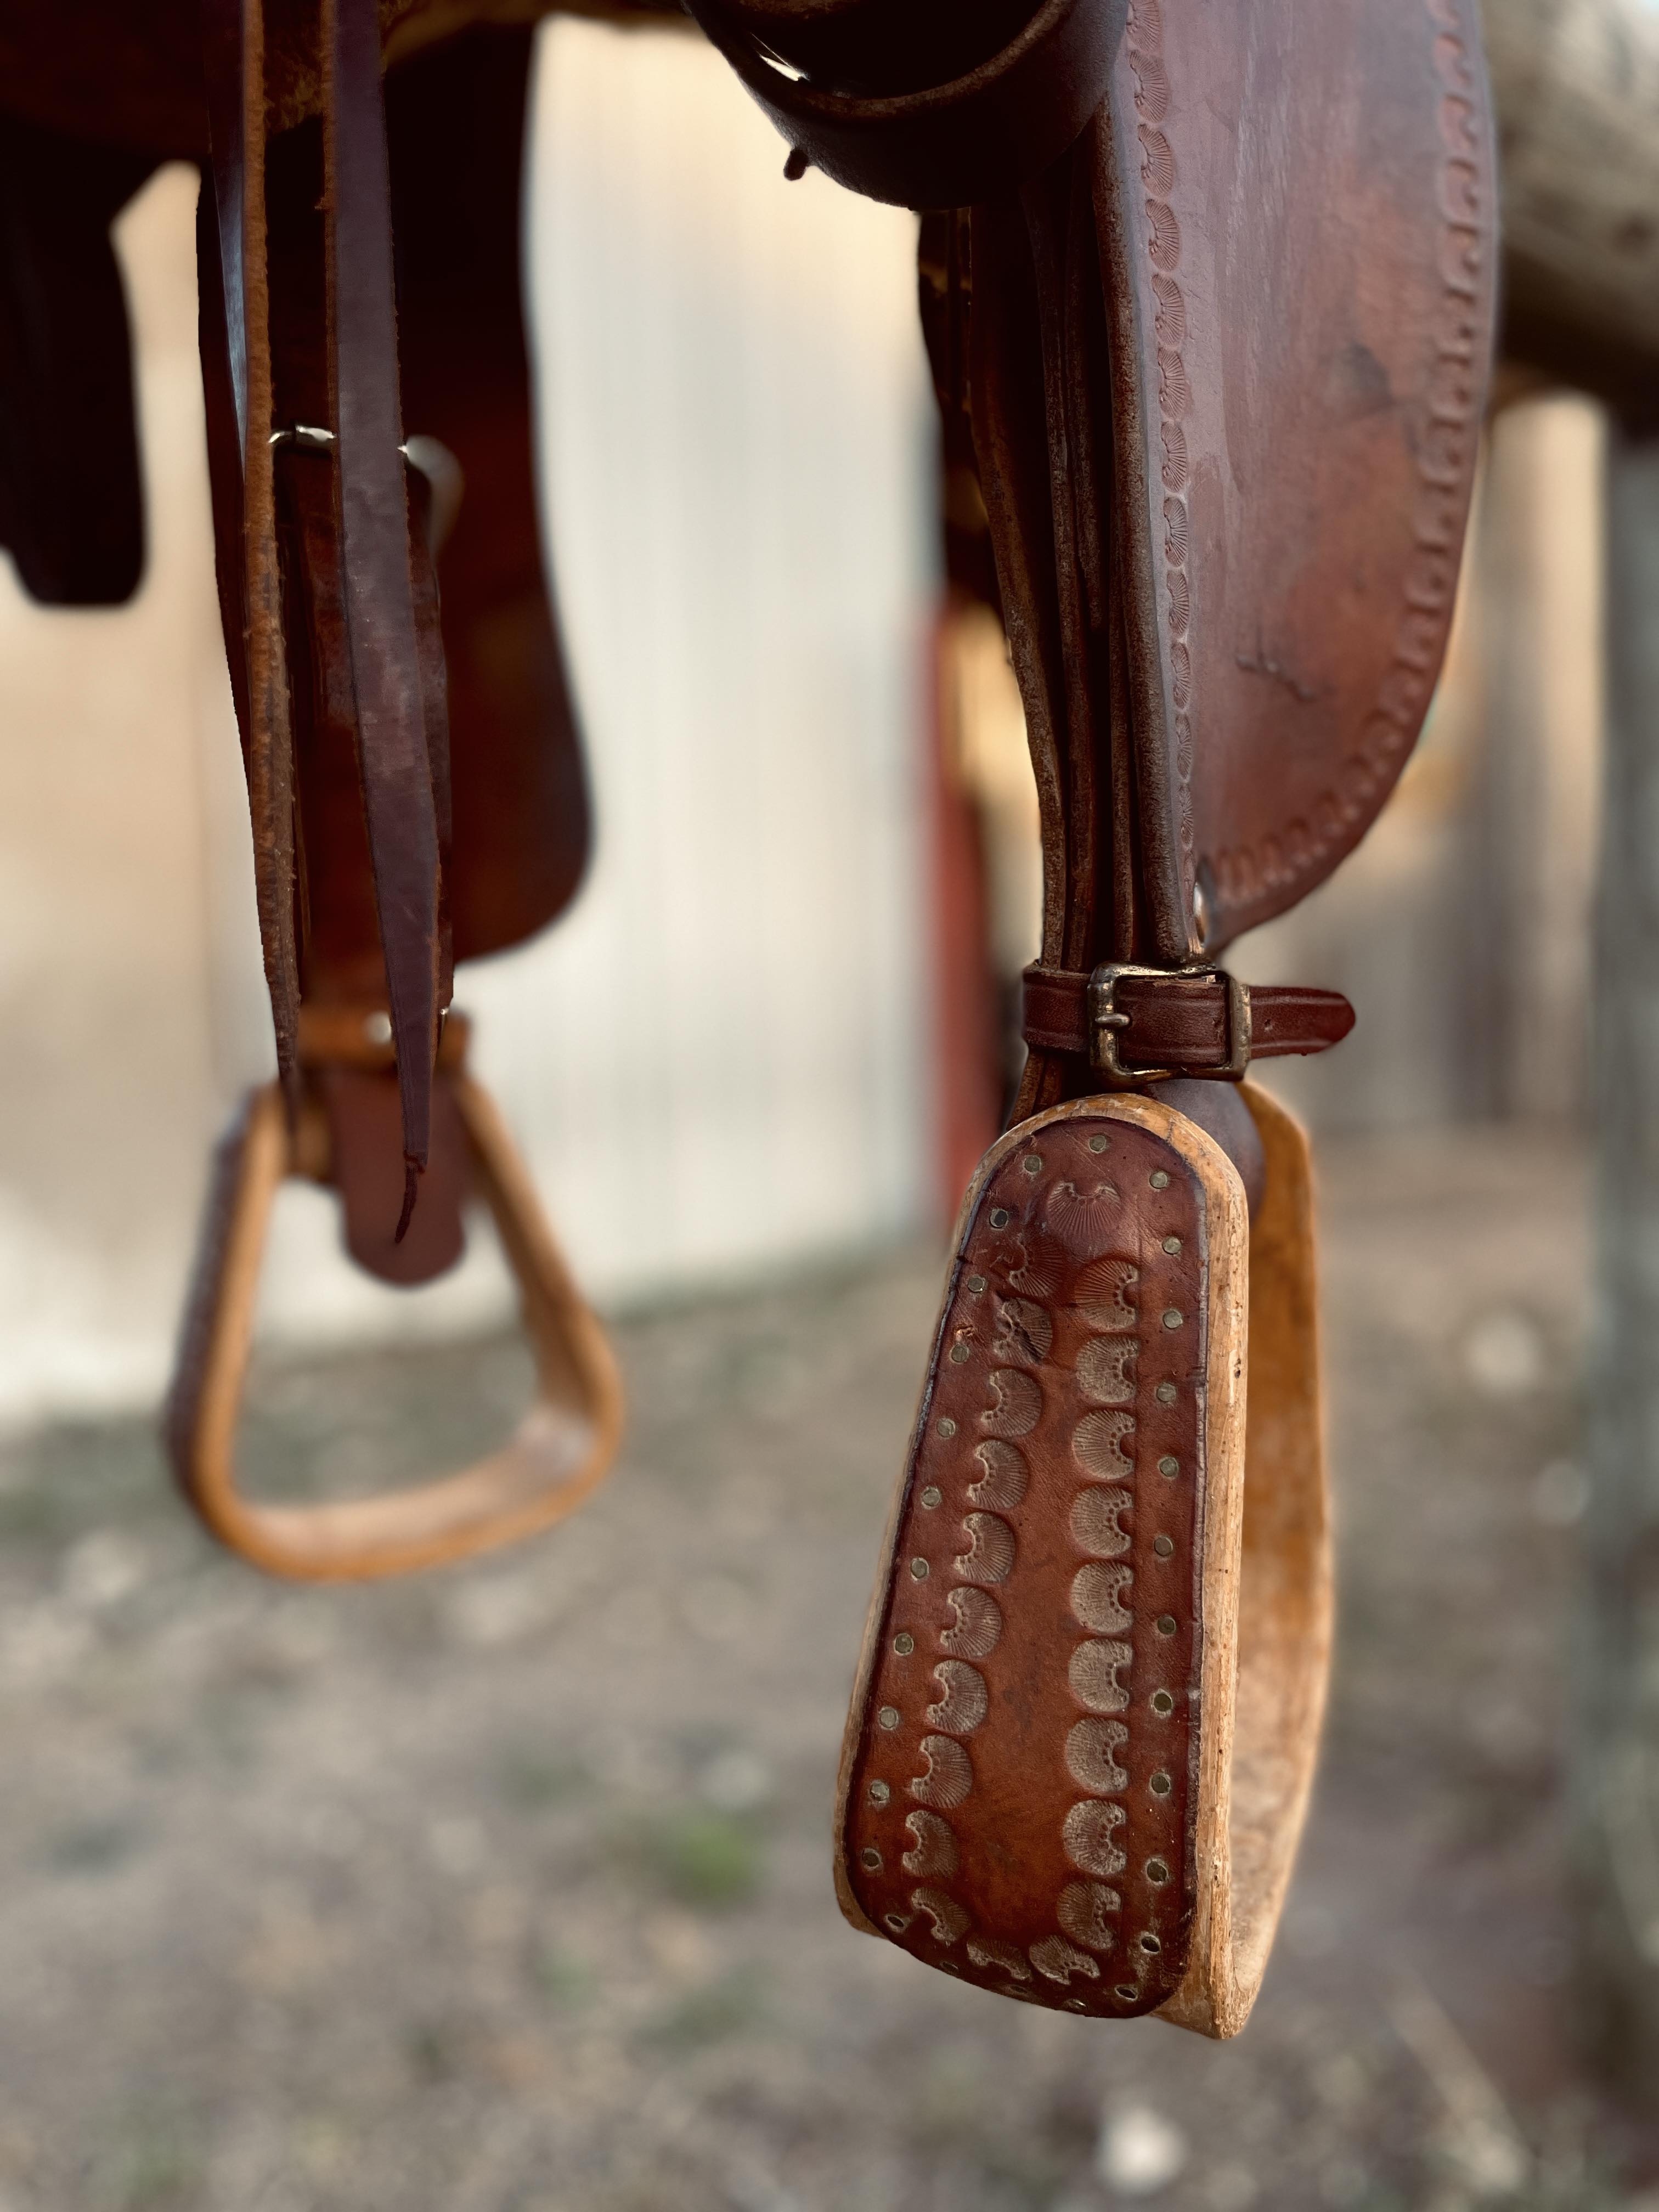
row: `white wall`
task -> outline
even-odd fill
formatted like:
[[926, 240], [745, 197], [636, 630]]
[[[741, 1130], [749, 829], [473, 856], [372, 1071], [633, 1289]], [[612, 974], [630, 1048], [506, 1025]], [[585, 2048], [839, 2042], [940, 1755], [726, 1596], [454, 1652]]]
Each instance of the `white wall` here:
[[[603, 1298], [650, 1296], [891, 1236], [926, 1206], [921, 688], [932, 544], [928, 404], [915, 325], [913, 222], [808, 179], [784, 184], [781, 145], [714, 54], [692, 37], [564, 22], [545, 33], [537, 100], [531, 226], [555, 558], [591, 752], [600, 837], [596, 866], [573, 918], [543, 942], [462, 973], [457, 997], [479, 1018], [477, 1061], [524, 1139], [573, 1256]], [[0, 1421], [144, 1401], [163, 1382], [211, 1133], [268, 1059], [240, 772], [216, 630], [194, 332], [192, 176], [157, 178], [118, 228], [135, 315], [152, 536], [149, 574], [135, 605], [112, 615], [52, 614], [30, 606], [0, 566]], [[486, 1249], [446, 1285], [404, 1297], [366, 1282], [336, 1257], [331, 1201], [296, 1188], [283, 1196], [267, 1278], [267, 1328], [311, 1341], [476, 1325], [507, 1311], [507, 1289]]]

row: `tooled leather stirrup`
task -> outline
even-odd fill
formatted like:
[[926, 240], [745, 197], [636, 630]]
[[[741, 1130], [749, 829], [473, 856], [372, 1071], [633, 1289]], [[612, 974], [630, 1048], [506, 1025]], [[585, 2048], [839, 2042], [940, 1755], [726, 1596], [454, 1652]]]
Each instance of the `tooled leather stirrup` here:
[[[969, 1188], [847, 1726], [836, 1824], [836, 1887], [848, 1917], [946, 1972], [1022, 2000], [1108, 2017], [1152, 2013], [1215, 2036], [1237, 2032], [1259, 1987], [1302, 1825], [1324, 1698], [1330, 1609], [1307, 1140], [1287, 1113], [1243, 1079], [1253, 1059], [1335, 1044], [1352, 1019], [1335, 994], [1244, 986], [1214, 963], [1237, 933], [1292, 906], [1350, 851], [1386, 799], [1421, 726], [1449, 624], [1491, 343], [1494, 254], [1492, 134], [1474, 0], [1085, 0], [1063, 55], [1055, 7], [961, 6], [929, 71], [930, 7], [690, 0], [793, 143], [854, 187], [934, 210], [924, 234], [924, 317], [951, 453], [977, 472], [1037, 779], [1046, 875], [1042, 956], [1025, 978], [1026, 1068], [1014, 1119]], [[948, 130], [989, 113], [975, 158]]]
[[[216, 1535], [273, 1572], [334, 1578], [393, 1573], [507, 1540], [568, 1514], [608, 1469], [622, 1420], [615, 1361], [565, 1269], [530, 1182], [489, 1103], [461, 1067], [465, 1023], [445, 1016], [453, 958], [494, 951], [542, 927], [573, 895], [587, 842], [579, 750], [540, 568], [516, 243], [529, 33], [483, 32], [402, 70], [382, 99], [379, 20], [372, 0], [330, 0], [322, 18], [323, 117], [264, 141], [268, 100], [260, 0], [205, 0], [206, 60], [214, 152], [213, 221], [203, 236], [203, 342], [223, 624], [247, 758], [267, 966], [276, 1023], [280, 1089], [254, 1094], [222, 1152], [167, 1425], [180, 1485]], [[307, 1174], [340, 1194], [347, 1251], [367, 1271], [403, 1285], [432, 1279], [461, 1256], [465, 1198], [486, 1199], [520, 1290], [538, 1376], [537, 1403], [507, 1449], [448, 1481], [343, 1505], [262, 1507], [239, 1494], [233, 1450], [265, 1221], [283, 1176]], [[406, 358], [399, 363], [391, 252], [393, 204], [398, 215], [398, 306]], [[452, 161], [434, 181], [427, 150], [440, 118]], [[400, 386], [419, 408], [423, 435], [403, 441]], [[438, 558], [449, 544], [453, 587], [439, 604]]]

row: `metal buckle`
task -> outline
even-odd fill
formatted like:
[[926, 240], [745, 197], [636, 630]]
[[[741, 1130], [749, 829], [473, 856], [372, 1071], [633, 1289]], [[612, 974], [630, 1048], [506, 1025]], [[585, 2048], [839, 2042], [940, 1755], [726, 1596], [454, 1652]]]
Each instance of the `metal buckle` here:
[[[1109, 1087], [1131, 1087], [1195, 1073], [1206, 1079], [1242, 1080], [1250, 1062], [1250, 1018], [1249, 986], [1217, 965], [1171, 970], [1127, 963], [1103, 963], [1091, 972], [1088, 990], [1092, 1066], [1103, 1076]], [[1118, 1032], [1128, 1025], [1131, 1016], [1116, 1009], [1115, 987], [1124, 977], [1170, 981], [1176, 979], [1218, 979], [1226, 986], [1228, 1012], [1228, 1057], [1220, 1066], [1194, 1071], [1152, 1066], [1125, 1066], [1119, 1049]]]

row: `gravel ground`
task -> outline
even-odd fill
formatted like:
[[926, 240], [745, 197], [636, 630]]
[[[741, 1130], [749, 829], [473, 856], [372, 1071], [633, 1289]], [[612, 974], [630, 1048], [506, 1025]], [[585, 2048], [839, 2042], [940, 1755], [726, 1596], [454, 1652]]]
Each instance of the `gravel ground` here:
[[[1565, 2029], [1571, 1960], [1555, 1787], [1578, 1474], [1573, 1461], [1584, 1267], [1581, 1179], [1560, 1144], [1486, 1133], [1329, 1150], [1324, 1161], [1328, 1361], [1343, 1561], [1341, 1643], [1322, 1784], [1278, 1954], [1251, 2027], [1225, 2048], [1152, 2024], [1083, 2023], [959, 1987], [843, 1927], [830, 1890], [826, 1836], [840, 1725], [889, 1489], [902, 1452], [937, 1287], [937, 1256], [913, 1254], [622, 1325], [633, 1429], [615, 1480], [571, 1526], [515, 1554], [396, 1586], [318, 1593], [270, 1585], [211, 1551], [171, 1498], [148, 1424], [50, 1431], [0, 1454], [0, 2212], [1079, 2212], [1141, 2200], [1171, 2212], [1449, 2212], [1486, 2203], [1580, 2212], [1635, 2204], [1641, 2157], [1576, 2073]], [[455, 1462], [517, 1410], [527, 1384], [519, 1347], [498, 1342], [260, 1374], [249, 1452], [267, 1486], [349, 1486]]]

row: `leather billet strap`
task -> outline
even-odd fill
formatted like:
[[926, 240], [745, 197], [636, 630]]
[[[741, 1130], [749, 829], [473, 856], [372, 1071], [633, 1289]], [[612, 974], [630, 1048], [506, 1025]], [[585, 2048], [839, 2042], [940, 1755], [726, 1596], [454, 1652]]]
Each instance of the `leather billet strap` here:
[[442, 728], [442, 702], [428, 696], [441, 669], [422, 671], [411, 578], [398, 363], [389, 171], [382, 91], [380, 17], [376, 0], [323, 0], [330, 386], [337, 444], [335, 500], [366, 815], [398, 1073], [406, 1180], [402, 1219], [405, 1226], [428, 1151], [431, 1083], [440, 1009], [440, 846], [428, 715]]
[[[1024, 975], [1024, 1036], [1032, 1049], [1085, 1058], [1093, 1065], [1138, 1071], [1140, 1081], [1164, 1074], [1241, 1078], [1255, 1059], [1321, 1053], [1340, 1042], [1354, 1025], [1353, 1008], [1340, 993], [1300, 987], [1242, 986], [1217, 969], [1192, 972], [1127, 971], [1109, 966], [1085, 975], [1036, 965]], [[1241, 1011], [1243, 1034], [1236, 1033]]]
[[[964, 204], [1022, 183], [1050, 164], [1082, 131], [1101, 101], [1121, 27], [1122, 0], [1042, 0], [1009, 41], [957, 77], [917, 88], [877, 93], [787, 73], [768, 51], [786, 45], [791, 11], [745, 9], [738, 0], [685, 0], [689, 9], [791, 145], [795, 174], [808, 163], [866, 197], [917, 209]], [[882, 43], [891, 37], [892, 11], [869, 10], [869, 75], [880, 78]]]
[[[435, 590], [416, 592], [402, 441], [379, 17], [373, 0], [331, 0], [324, 13], [327, 404], [333, 422], [308, 443], [324, 453], [332, 506], [329, 568], [335, 569], [346, 683], [343, 710], [352, 733], [386, 988], [396, 1045], [405, 1226], [429, 1146], [430, 1095], [439, 1014], [447, 998], [449, 963], [441, 900], [441, 852], [447, 817], [447, 739]], [[228, 654], [246, 748], [262, 933], [283, 1083], [297, 1105], [302, 896], [296, 818], [305, 805], [296, 775], [291, 643], [285, 636], [276, 462], [278, 440], [295, 427], [274, 421], [270, 236], [267, 222], [265, 41], [260, 0], [203, 0], [218, 246], [211, 274], [222, 343], [207, 369], [227, 387], [240, 466], [215, 468], [216, 517]], [[228, 546], [246, 548], [240, 590], [226, 580]], [[308, 659], [331, 657], [313, 628]]]
[[296, 1130], [295, 1170], [332, 1189], [340, 1200], [343, 1241], [350, 1257], [368, 1273], [402, 1288], [433, 1281], [459, 1262], [465, 1248], [465, 1208], [475, 1194], [456, 1082], [463, 1074], [471, 1024], [453, 1009], [444, 1017], [432, 1091], [428, 1164], [422, 1182], [420, 1204], [404, 1224], [399, 1093], [390, 1018], [383, 1006], [313, 1002], [301, 1008], [299, 1047], [305, 1110]]

